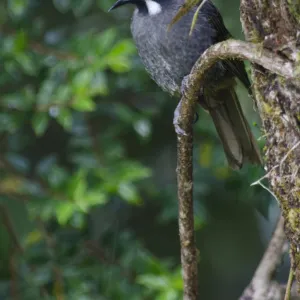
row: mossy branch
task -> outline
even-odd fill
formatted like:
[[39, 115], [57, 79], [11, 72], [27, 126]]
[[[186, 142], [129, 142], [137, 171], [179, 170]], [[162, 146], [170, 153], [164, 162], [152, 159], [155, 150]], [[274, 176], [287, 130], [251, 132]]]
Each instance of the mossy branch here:
[[[197, 263], [197, 252], [195, 243], [194, 230], [193, 196], [193, 126], [194, 109], [196, 102], [196, 97], [187, 99], [184, 95], [183, 98], [179, 104], [175, 112], [174, 123], [177, 134], [177, 179], [178, 183], [179, 221], [179, 230], [181, 249], [181, 257], [182, 271], [184, 286], [184, 300], [198, 300], [198, 286]], [[181, 128], [179, 131], [177, 127], [177, 119], [178, 114]]]
[[214, 45], [205, 51], [195, 64], [187, 81], [186, 98], [189, 99], [194, 98], [198, 93], [202, 85], [198, 84], [202, 81], [206, 71], [218, 61], [221, 60], [232, 59], [249, 60], [250, 62], [258, 64], [271, 72], [290, 79], [300, 79], [300, 70], [292, 62], [274, 54], [274, 53], [262, 47], [262, 45], [230, 39]]
[[260, 45], [234, 40], [229, 40], [216, 44], [207, 49], [195, 64], [191, 72], [183, 82], [183, 95], [175, 113], [174, 123], [177, 134], [178, 160], [177, 165], [178, 194], [179, 202], [179, 228], [181, 247], [181, 260], [183, 272], [184, 288], [184, 300], [194, 300], [198, 299], [198, 292], [197, 285], [198, 281], [197, 272], [197, 253], [194, 234], [193, 196], [193, 120], [195, 113], [195, 109], [202, 83], [207, 70], [220, 60], [231, 59], [235, 59], [248, 60], [253, 63], [260, 65], [271, 72], [287, 78], [298, 78], [300, 74], [299, 71], [292, 62], [284, 59], [265, 49]]

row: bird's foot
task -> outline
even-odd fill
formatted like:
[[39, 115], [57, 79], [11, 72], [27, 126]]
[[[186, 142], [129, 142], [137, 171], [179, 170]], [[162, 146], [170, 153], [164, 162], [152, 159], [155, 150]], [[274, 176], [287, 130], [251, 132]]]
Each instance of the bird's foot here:
[[199, 115], [196, 111], [195, 116], [195, 118], [193, 124], [196, 124], [199, 119]]
[[188, 75], [184, 76], [184, 77], [181, 83], [181, 87], [180, 92], [181, 90], [181, 95], [184, 96], [188, 85], [189, 75]]
[[187, 134], [180, 126], [179, 122], [180, 120], [180, 114], [181, 110], [182, 100], [180, 100], [180, 101], [176, 108], [174, 112], [173, 124], [175, 129], [176, 134], [178, 135], [182, 135], [186, 136]]

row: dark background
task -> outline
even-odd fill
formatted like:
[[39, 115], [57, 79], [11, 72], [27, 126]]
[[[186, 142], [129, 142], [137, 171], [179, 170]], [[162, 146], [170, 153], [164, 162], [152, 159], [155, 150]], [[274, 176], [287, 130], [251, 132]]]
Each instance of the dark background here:
[[[137, 56], [129, 31], [132, 7], [126, 7], [108, 14], [112, 1], [88, 0], [8, 0], [0, 2], [0, 206], [1, 212], [0, 239], [0, 299], [76, 299], [80, 300], [97, 299], [148, 299], [167, 300], [180, 299], [182, 294], [177, 216], [176, 175], [176, 139], [172, 123], [173, 114], [177, 101], [159, 90], [145, 72]], [[221, 146], [209, 116], [199, 109], [199, 120], [195, 126], [195, 184], [195, 216], [197, 243], [199, 251], [199, 275], [201, 299], [237, 299], [250, 280], [266, 245], [278, 214], [277, 203], [261, 186], [249, 186], [264, 174], [262, 168], [246, 165], [239, 173], [228, 169]], [[228, 28], [235, 37], [243, 38], [239, 19], [239, 1], [235, 0], [214, 1], [221, 11]], [[261, 136], [258, 120], [251, 100], [243, 89], [238, 89], [244, 110], [257, 137]], [[263, 138], [259, 143], [263, 147]]]

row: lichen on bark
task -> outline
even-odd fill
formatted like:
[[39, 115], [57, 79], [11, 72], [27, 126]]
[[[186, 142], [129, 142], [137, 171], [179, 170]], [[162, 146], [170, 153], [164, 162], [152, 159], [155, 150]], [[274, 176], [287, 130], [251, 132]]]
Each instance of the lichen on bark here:
[[[285, 225], [285, 233], [290, 243], [293, 266], [297, 281], [300, 287], [300, 128], [300, 81], [296, 79], [287, 79], [273, 73], [257, 65], [252, 64], [252, 75], [253, 87], [266, 141], [265, 154], [265, 166], [270, 185], [280, 204]], [[254, 43], [260, 43], [263, 48], [267, 48], [275, 54], [288, 60], [300, 69], [299, 49], [300, 21], [299, 9], [289, 0], [241, 0], [241, 19], [245, 35], [247, 40]]]

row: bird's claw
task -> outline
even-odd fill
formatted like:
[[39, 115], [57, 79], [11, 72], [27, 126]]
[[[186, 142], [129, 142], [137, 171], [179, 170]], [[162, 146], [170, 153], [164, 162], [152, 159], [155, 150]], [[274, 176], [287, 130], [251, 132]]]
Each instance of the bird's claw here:
[[187, 136], [187, 133], [180, 127], [178, 123], [176, 125], [174, 122], [175, 131], [177, 135]]
[[195, 116], [195, 118], [193, 124], [196, 124], [199, 119], [199, 115], [196, 111]]
[[187, 133], [181, 128], [179, 124], [180, 114], [181, 107], [182, 101], [181, 103], [182, 99], [177, 106], [174, 112], [173, 124], [175, 129], [176, 134], [178, 135], [182, 135], [187, 136]]
[[180, 92], [181, 90], [181, 95], [184, 96], [185, 94], [185, 92], [187, 88], [189, 77], [189, 75], [188, 75], [184, 76], [184, 77], [181, 83], [181, 88]]
[[[187, 136], [187, 133], [181, 128], [179, 123], [180, 117], [180, 113], [182, 102], [182, 100], [180, 100], [180, 101], [176, 108], [174, 112], [173, 124], [175, 129], [176, 134], [178, 135], [182, 135]], [[193, 122], [194, 125], [198, 120], [199, 118], [199, 115], [196, 111], [195, 116], [195, 118]]]

